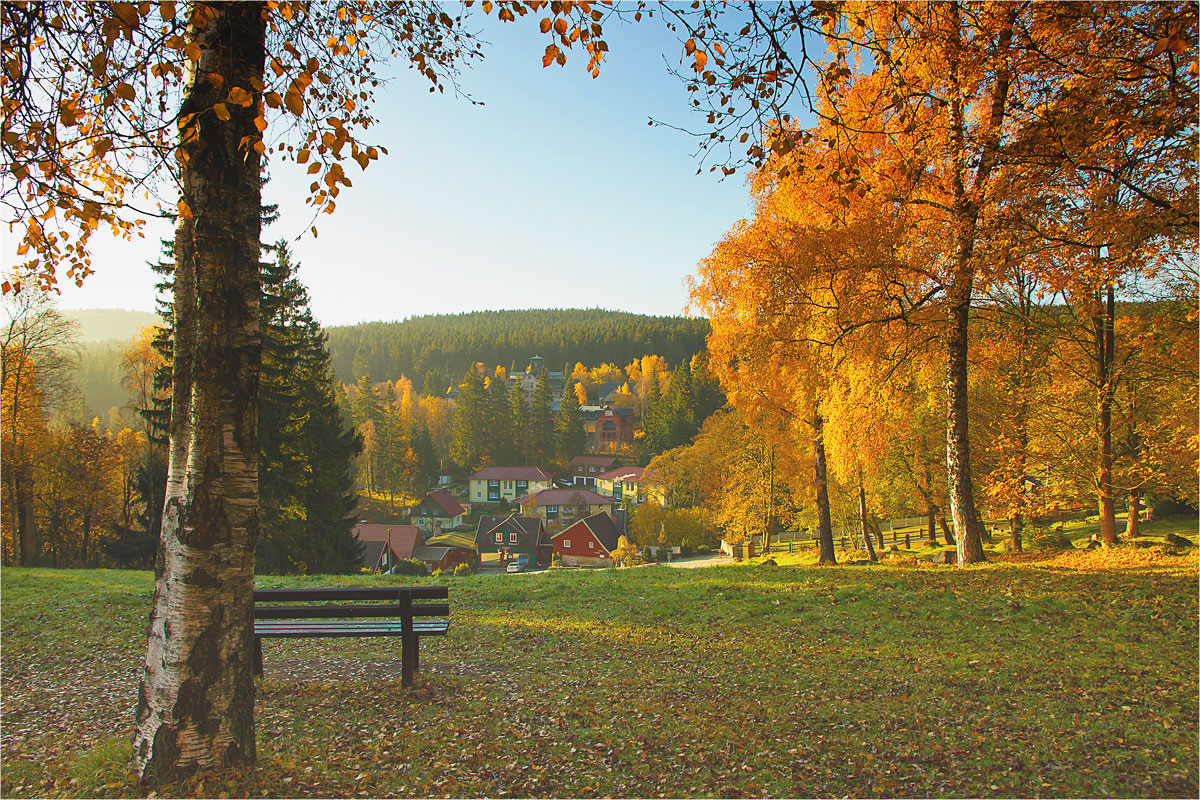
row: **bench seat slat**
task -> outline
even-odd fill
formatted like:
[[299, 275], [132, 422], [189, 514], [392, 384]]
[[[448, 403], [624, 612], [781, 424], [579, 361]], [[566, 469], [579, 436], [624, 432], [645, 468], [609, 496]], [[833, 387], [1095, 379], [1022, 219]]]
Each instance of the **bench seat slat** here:
[[[308, 606], [294, 606], [255, 605], [254, 614], [256, 619], [349, 618], [356, 617], [399, 617], [402, 612], [401, 605], [389, 603], [387, 604], [354, 606], [338, 605]], [[450, 611], [448, 603], [411, 605], [413, 618], [428, 617], [444, 617], [449, 615]]]
[[436, 600], [448, 598], [448, 586], [426, 586], [404, 587], [390, 587], [327, 588], [311, 589], [254, 589], [254, 602], [351, 601], [382, 600], [398, 600], [403, 592], [408, 592], [412, 600]]
[[[344, 637], [367, 636], [399, 636], [403, 634], [403, 623], [399, 620], [353, 621], [313, 620], [309, 621], [262, 620], [255, 623], [254, 635], [265, 638], [292, 637]], [[443, 635], [447, 633], [449, 623], [445, 619], [413, 622], [413, 634], [417, 636]]]

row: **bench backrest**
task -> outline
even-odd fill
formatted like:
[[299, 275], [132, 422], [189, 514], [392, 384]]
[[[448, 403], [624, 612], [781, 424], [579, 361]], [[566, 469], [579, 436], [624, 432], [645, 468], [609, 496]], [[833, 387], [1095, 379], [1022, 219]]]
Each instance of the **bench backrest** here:
[[[254, 618], [259, 619], [294, 619], [401, 616], [414, 617], [449, 616], [449, 602], [435, 602], [448, 600], [448, 586], [419, 586], [414, 587], [325, 588], [311, 589], [258, 589], [254, 591]], [[361, 601], [361, 605], [331, 604], [338, 601]], [[268, 605], [277, 603], [297, 605]]]

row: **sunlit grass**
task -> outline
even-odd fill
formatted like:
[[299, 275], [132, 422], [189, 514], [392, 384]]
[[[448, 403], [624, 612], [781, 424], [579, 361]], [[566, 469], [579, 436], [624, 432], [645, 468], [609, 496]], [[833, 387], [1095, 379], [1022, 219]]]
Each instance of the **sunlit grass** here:
[[[801, 796], [1195, 796], [1197, 792], [1197, 551], [1173, 555], [1158, 548], [1124, 548], [1041, 554], [962, 569], [919, 562], [830, 567], [742, 564], [695, 570], [652, 568], [446, 578], [453, 609], [451, 635], [422, 644], [423, 673], [410, 691], [390, 671], [400, 652], [395, 642], [380, 640], [269, 641], [257, 708], [259, 765], [195, 778], [166, 791], [185, 796]], [[152, 577], [145, 573], [4, 570], [4, 796], [117, 796], [137, 793], [118, 743], [128, 741]], [[363, 585], [411, 582], [413, 578], [358, 576], [261, 577], [263, 586]], [[347, 671], [351, 665], [374, 666], [371, 677]]]

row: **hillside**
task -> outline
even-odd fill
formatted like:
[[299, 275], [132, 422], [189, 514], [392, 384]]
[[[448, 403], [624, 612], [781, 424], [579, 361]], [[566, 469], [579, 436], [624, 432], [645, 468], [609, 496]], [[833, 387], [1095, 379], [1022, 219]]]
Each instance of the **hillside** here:
[[456, 315], [429, 315], [392, 323], [376, 322], [327, 329], [334, 367], [342, 381], [353, 382], [366, 373], [376, 380], [394, 379], [406, 374], [421, 391], [427, 376], [444, 386], [461, 376], [472, 362], [481, 361], [490, 367], [500, 365], [510, 369], [523, 369], [531, 356], [540, 355], [554, 371], [577, 361], [593, 367], [607, 361], [622, 367], [645, 354], [658, 354], [674, 365], [702, 350], [709, 327], [707, 320], [650, 316], [596, 309], [543, 309], [470, 312]]
[[123, 343], [131, 339], [141, 327], [161, 324], [160, 317], [153, 313], [120, 309], [62, 309], [62, 315], [79, 323], [80, 329], [80, 341], [85, 342], [119, 341]]

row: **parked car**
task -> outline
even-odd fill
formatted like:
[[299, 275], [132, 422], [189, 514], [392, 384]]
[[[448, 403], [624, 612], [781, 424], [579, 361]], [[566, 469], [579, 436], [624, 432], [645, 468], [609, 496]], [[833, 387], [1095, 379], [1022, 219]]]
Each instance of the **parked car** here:
[[525, 570], [522, 561], [509, 561], [506, 568], [506, 572], [511, 573], [519, 573]]

